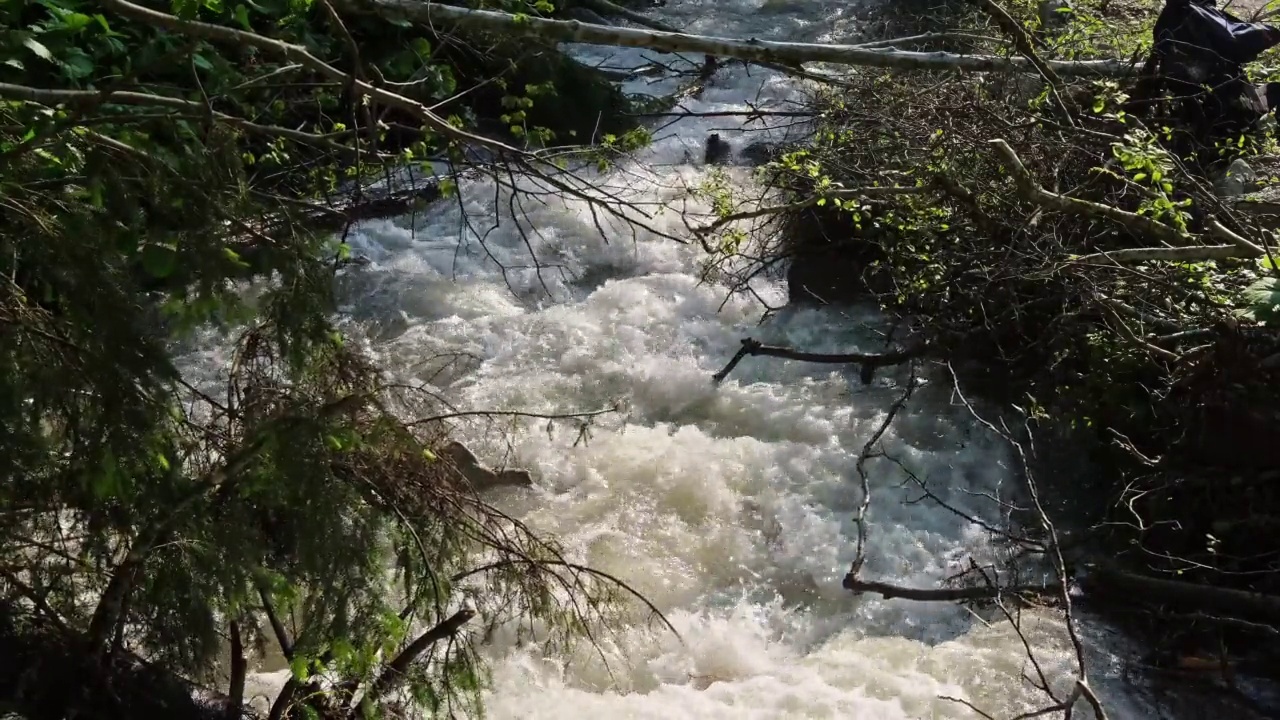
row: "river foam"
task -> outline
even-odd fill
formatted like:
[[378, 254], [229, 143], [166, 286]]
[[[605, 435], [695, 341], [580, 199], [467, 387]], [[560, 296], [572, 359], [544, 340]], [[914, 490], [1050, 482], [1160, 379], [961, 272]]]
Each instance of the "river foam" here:
[[[661, 127], [654, 144], [592, 184], [624, 191], [652, 211], [649, 233], [606, 218], [604, 238], [586, 202], [545, 197], [511, 214], [507, 197], [483, 179], [462, 184], [460, 201], [439, 202], [417, 217], [364, 223], [353, 235], [354, 250], [372, 260], [343, 278], [344, 322], [395, 375], [427, 382], [462, 408], [564, 413], [620, 405], [619, 412], [595, 418], [585, 439], [571, 424], [539, 421], [463, 424], [458, 431], [486, 462], [526, 467], [534, 473], [535, 487], [494, 498], [533, 527], [561, 538], [573, 558], [617, 575], [648, 596], [681, 632], [683, 642], [640, 621], [605, 639], [600, 654], [585, 648], [549, 657], [500, 629], [483, 648], [494, 666], [488, 713], [495, 718], [973, 718], [956, 697], [1002, 718], [1045, 705], [1045, 696], [1023, 678], [1031, 670], [1022, 641], [1008, 622], [950, 605], [853, 596], [839, 586], [854, 554], [861, 486], [855, 466], [863, 445], [883, 420], [904, 377], [890, 370], [867, 388], [848, 370], [765, 358], [746, 359], [720, 387], [710, 380], [746, 337], [818, 351], [880, 350], [875, 317], [848, 309], [785, 310], [760, 325], [764, 305], [700, 277], [701, 250], [660, 236], [689, 236], [677, 209], [699, 206], [688, 191], [708, 176], [700, 164], [701, 142], [713, 130], [739, 145], [753, 138], [739, 119], [701, 117]], [[985, 532], [912, 492], [903, 469], [882, 460], [869, 464], [871, 493], [865, 578], [934, 588], [971, 562], [995, 562], [1001, 550]], [[976, 429], [965, 411], [944, 392], [914, 400], [885, 438], [885, 448], [955, 508], [998, 523], [998, 504], [1017, 484], [1007, 447]], [[835, 2], [743, 2], [671, 0], [653, 15], [693, 32], [792, 39], [831, 39], [858, 26], [857, 7]], [[687, 109], [704, 113], [747, 109], [749, 103], [782, 109], [800, 91], [793, 82], [767, 72], [730, 66]], [[1074, 659], [1057, 613], [1026, 613], [1021, 626], [1044, 671], [1059, 689], [1074, 678]], [[581, 47], [582, 57], [623, 66], [644, 54]], [[781, 305], [787, 296], [782, 281], [761, 279], [754, 288], [770, 304]], [[729, 171], [741, 190], [750, 187], [746, 171]], [[284, 676], [258, 676], [263, 693]], [[547, 267], [532, 267], [530, 251]]]

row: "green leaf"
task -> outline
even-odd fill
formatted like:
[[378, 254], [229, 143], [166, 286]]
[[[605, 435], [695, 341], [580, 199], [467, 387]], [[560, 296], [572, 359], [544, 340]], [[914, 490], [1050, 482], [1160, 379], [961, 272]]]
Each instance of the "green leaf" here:
[[19, 70], [26, 70], [23, 64], [19, 59], [11, 58], [4, 61], [4, 64], [15, 68]]
[[214, 68], [213, 64], [203, 56], [199, 54], [194, 54], [192, 57], [192, 61], [197, 68], [207, 71], [212, 71]]
[[63, 64], [64, 70], [67, 76], [72, 79], [82, 79], [88, 77], [93, 74], [95, 66], [93, 59], [88, 55], [77, 48], [73, 48], [68, 51], [67, 56]]
[[143, 269], [154, 278], [162, 279], [170, 276], [176, 268], [177, 258], [176, 249], [167, 245], [153, 244], [147, 244], [142, 249], [140, 258]]
[[309, 663], [306, 657], [296, 655], [289, 663], [290, 670], [294, 677], [300, 682], [305, 682], [310, 676]]
[[246, 268], [250, 267], [249, 263], [245, 262], [236, 251], [229, 247], [224, 247], [222, 251], [225, 258], [238, 267], [242, 268]]
[[1269, 276], [1258, 280], [1244, 290], [1241, 297], [1249, 304], [1242, 314], [1270, 326], [1280, 321], [1280, 278]]
[[234, 19], [246, 30], [252, 31], [252, 27], [249, 19], [248, 10], [244, 4], [237, 4], [233, 11]]
[[33, 38], [26, 38], [21, 43], [40, 58], [50, 62], [56, 62], [52, 54], [47, 47]]
[[73, 32], [79, 32], [94, 22], [93, 18], [86, 14], [76, 12], [72, 12], [65, 15], [61, 18], [63, 29]]

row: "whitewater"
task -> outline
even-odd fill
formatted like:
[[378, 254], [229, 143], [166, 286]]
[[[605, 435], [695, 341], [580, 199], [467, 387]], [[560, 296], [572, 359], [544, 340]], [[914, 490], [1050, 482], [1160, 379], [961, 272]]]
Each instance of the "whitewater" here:
[[[881, 318], [852, 308], [765, 309], [786, 304], [787, 288], [780, 278], [758, 278], [746, 295], [700, 277], [705, 255], [697, 243], [679, 244], [660, 234], [690, 237], [680, 210], [708, 210], [690, 191], [709, 177], [701, 157], [705, 136], [715, 131], [735, 145], [786, 137], [790, 120], [774, 118], [770, 132], [745, 128], [741, 117], [715, 116], [656, 123], [654, 144], [592, 181], [652, 210], [651, 232], [596, 218], [583, 200], [544, 197], [515, 206], [488, 180], [478, 179], [412, 217], [363, 223], [351, 235], [352, 250], [371, 262], [344, 272], [342, 322], [396, 377], [429, 384], [454, 405], [467, 409], [569, 413], [618, 406], [619, 412], [594, 417], [585, 435], [570, 423], [503, 418], [459, 424], [458, 433], [487, 464], [528, 468], [535, 487], [501, 492], [490, 499], [537, 530], [560, 538], [573, 558], [622, 578], [653, 601], [680, 632], [682, 640], [640, 621], [605, 640], [602, 651], [550, 656], [499, 631], [483, 645], [494, 674], [486, 705], [492, 718], [577, 720], [759, 718], [955, 719], [979, 717], [961, 699], [1000, 719], [1045, 706], [1048, 699], [1023, 677], [1033, 672], [1015, 628], [995, 614], [978, 616], [957, 605], [854, 596], [840, 586], [855, 553], [861, 484], [854, 464], [908, 378], [902, 369], [886, 371], [865, 387], [852, 370], [766, 358], [748, 358], [718, 387], [711, 379], [747, 337], [816, 352], [882, 351]], [[1001, 499], [1016, 497], [1021, 481], [1008, 446], [978, 428], [966, 409], [945, 388], [914, 398], [884, 437], [884, 447], [956, 509], [999, 524]], [[884, 461], [869, 464], [868, 549], [862, 579], [936, 588], [970, 564], [998, 562], [1002, 550], [990, 534], [910, 491], [904, 471]], [[867, 6], [824, 0], [670, 0], [650, 15], [691, 33], [818, 42], [853, 42], [873, 15]], [[699, 96], [681, 104], [694, 113], [790, 109], [803, 90], [793, 79], [740, 64], [722, 68]], [[1119, 673], [1123, 642], [1085, 622], [1091, 681], [1106, 699], [1111, 719], [1158, 716]], [[1027, 611], [1021, 629], [1055, 688], [1069, 688], [1077, 668], [1059, 613]], [[649, 52], [578, 46], [573, 52], [587, 63], [619, 68], [680, 59]], [[256, 675], [250, 693], [270, 697], [288, 670]], [[661, 94], [679, 83], [630, 81], [625, 90]], [[751, 184], [749, 168], [724, 170], [743, 189]], [[190, 372], [213, 371], [223, 361], [210, 353]], [[1082, 703], [1075, 717], [1092, 717]]]

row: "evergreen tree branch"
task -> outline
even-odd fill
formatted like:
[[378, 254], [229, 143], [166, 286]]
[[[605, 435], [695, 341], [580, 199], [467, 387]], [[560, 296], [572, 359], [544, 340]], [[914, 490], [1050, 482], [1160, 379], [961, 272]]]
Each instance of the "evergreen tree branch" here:
[[[410, 667], [422, 653], [439, 641], [452, 636], [464, 625], [476, 616], [475, 610], [469, 608], [463, 608], [449, 617], [441, 621], [414, 640], [389, 662], [361, 700], [361, 705], [378, 702], [389, 692], [395, 689], [402, 680]], [[358, 717], [355, 709], [352, 713], [353, 720]]]

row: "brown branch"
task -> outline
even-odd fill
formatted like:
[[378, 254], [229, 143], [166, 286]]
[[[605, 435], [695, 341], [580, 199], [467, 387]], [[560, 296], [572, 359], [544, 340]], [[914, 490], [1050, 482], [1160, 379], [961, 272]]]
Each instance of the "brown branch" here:
[[1067, 214], [1073, 214], [1104, 218], [1118, 224], [1137, 236], [1148, 236], [1175, 245], [1186, 245], [1191, 238], [1173, 227], [1121, 209], [1052, 192], [1039, 185], [1010, 145], [1002, 138], [989, 141], [1003, 160], [1007, 169], [1013, 176], [1017, 190], [1024, 200]]
[[977, 586], [962, 588], [915, 588], [900, 586], [882, 582], [858, 580], [851, 572], [843, 580], [842, 587], [855, 593], [875, 593], [886, 599], [900, 598], [917, 601], [932, 602], [947, 602], [967, 600], [990, 599], [1009, 594], [1036, 594], [1040, 595], [1060, 592], [1060, 585], [1029, 585], [1005, 587], [995, 586]]
[[[401, 651], [386, 667], [361, 700], [361, 704], [375, 703], [398, 685], [403, 679], [407, 671], [420, 655], [437, 642], [453, 635], [476, 615], [474, 609], [464, 608], [439, 623], [418, 637]], [[356, 709], [351, 715], [356, 718]]]
[[227, 720], [239, 720], [243, 717], [244, 709], [244, 694], [248, 665], [244, 650], [243, 639], [239, 624], [236, 620], [231, 620], [228, 625], [230, 646], [230, 673], [228, 697], [226, 711]]
[[741, 341], [742, 347], [722, 370], [712, 376], [716, 383], [721, 383], [746, 356], [764, 356], [824, 364], [861, 364], [864, 370], [899, 364], [923, 355], [928, 348], [928, 343], [922, 343], [912, 348], [898, 351], [882, 353], [855, 353], [833, 354], [803, 352], [784, 347], [765, 345], [755, 339], [747, 338]]
[[[1041, 59], [1033, 46], [1031, 38], [1021, 26], [1009, 15], [1005, 9], [992, 0], [975, 0], [988, 13], [1002, 30], [1013, 39], [1015, 47], [1036, 69], [1052, 87], [1056, 97], [1062, 85], [1062, 81], [1059, 75]], [[1057, 96], [1058, 102], [1062, 103], [1061, 97]], [[1061, 109], [1066, 112], [1065, 104]]]

